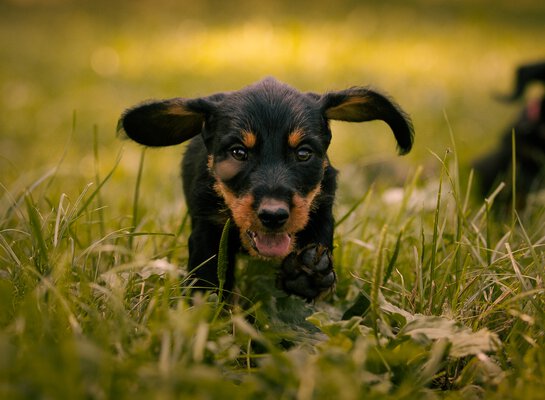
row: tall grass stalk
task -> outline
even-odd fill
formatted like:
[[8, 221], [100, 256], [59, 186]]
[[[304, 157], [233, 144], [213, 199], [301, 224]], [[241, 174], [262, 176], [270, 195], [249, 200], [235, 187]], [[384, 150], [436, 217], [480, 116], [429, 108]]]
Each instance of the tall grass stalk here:
[[[135, 187], [133, 196], [132, 213], [132, 224], [131, 233], [134, 233], [138, 227], [139, 223], [139, 215], [138, 211], [139, 209], [139, 205], [140, 189], [143, 171], [145, 156], [146, 148], [144, 147], [141, 151], [138, 170], [136, 178]], [[129, 249], [134, 250], [133, 245], [134, 235], [129, 235]]]
[[228, 257], [229, 233], [231, 229], [231, 221], [232, 220], [228, 219], [225, 224], [223, 228], [218, 251], [218, 272], [217, 270], [219, 286], [218, 293], [218, 299], [220, 302], [223, 301], [224, 292], [223, 294], [226, 279], [229, 260]]
[[[100, 164], [99, 159], [98, 136], [98, 127], [94, 124], [93, 133], [93, 153], [94, 157], [95, 177], [95, 184], [98, 186], [100, 183], [100, 179], [99, 168]], [[103, 204], [100, 192], [98, 192], [97, 197], [98, 213], [99, 217], [100, 229], [100, 235], [103, 236], [105, 235], [105, 226], [104, 215]]]
[[[444, 158], [440, 159], [441, 163], [441, 172], [440, 174], [437, 192], [436, 205], [434, 212], [433, 233], [431, 247], [431, 256], [429, 268], [429, 273], [428, 277], [429, 281], [429, 290], [428, 294], [429, 302], [429, 308], [431, 309], [433, 300], [435, 293], [435, 272], [437, 265], [437, 251], [439, 235], [439, 217], [442, 203], [441, 202], [443, 184], [443, 180], [447, 169], [446, 162], [446, 158], [449, 152], [447, 151]], [[436, 155], [435, 155], [438, 159], [440, 158]]]
[[371, 292], [371, 309], [373, 325], [375, 333], [378, 333], [378, 325], [377, 325], [380, 313], [379, 308], [380, 307], [379, 300], [380, 290], [383, 280], [384, 270], [383, 272], [384, 264], [384, 251], [385, 239], [387, 231], [387, 226], [384, 226], [381, 231], [375, 257], [373, 268]]

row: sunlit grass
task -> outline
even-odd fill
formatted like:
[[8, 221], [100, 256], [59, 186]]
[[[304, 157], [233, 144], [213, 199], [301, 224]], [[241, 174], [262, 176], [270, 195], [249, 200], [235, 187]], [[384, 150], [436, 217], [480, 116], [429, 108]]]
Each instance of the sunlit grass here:
[[[185, 270], [188, 228], [183, 210], [169, 207], [169, 194], [158, 195], [152, 208], [143, 191], [148, 186], [135, 169], [132, 181], [121, 187], [111, 181], [120, 164], [111, 163], [107, 174], [81, 176], [83, 184], [74, 184], [53, 172], [27, 184], [27, 191], [5, 188], [0, 228], [2, 267], [0, 283], [3, 362], [1, 371], [2, 394], [9, 398], [48, 397], [135, 398], [188, 395], [201, 396], [277, 397], [342, 398], [421, 398], [445, 389], [454, 396], [503, 394], [515, 399], [539, 393], [530, 388], [518, 398], [511, 385], [530, 387], [543, 378], [541, 369], [527, 370], [539, 360], [545, 320], [543, 312], [543, 215], [535, 212], [533, 221], [539, 228], [530, 233], [519, 219], [513, 229], [498, 226], [478, 205], [465, 204], [466, 189], [457, 188], [458, 173], [452, 152], [436, 160], [442, 170], [439, 185], [424, 181], [419, 171], [403, 186], [401, 196], [393, 196], [380, 187], [370, 188], [357, 203], [339, 201], [334, 255], [339, 280], [335, 297], [310, 305], [274, 290], [274, 267], [243, 258], [238, 272], [240, 293], [235, 305], [218, 303], [218, 296], [190, 300]], [[64, 189], [79, 192], [71, 197]], [[58, 179], [60, 188], [50, 183]]]
[[[509, 90], [515, 64], [538, 57], [545, 8], [534, 2], [396, 2], [239, 2], [172, 2], [164, 1], [79, 5], [69, 2], [28, 6], [0, 5], [0, 278], [0, 398], [288, 398], [307, 399], [412, 398], [541, 398], [545, 376], [543, 278], [545, 215], [539, 196], [519, 216], [510, 210], [503, 221], [496, 220], [494, 199], [477, 199], [467, 162], [496, 141], [495, 137], [517, 110], [491, 101], [490, 93]], [[149, 97], [197, 96], [238, 88], [270, 74], [303, 90], [320, 92], [355, 85], [374, 85], [392, 95], [414, 118], [417, 141], [412, 155], [396, 159], [394, 138], [382, 124], [333, 124], [332, 161], [341, 169], [334, 256], [339, 280], [335, 297], [310, 305], [274, 290], [274, 267], [243, 258], [239, 261], [239, 293], [229, 305], [216, 296], [190, 300], [186, 275], [188, 223], [179, 174], [180, 147], [147, 151], [115, 138], [116, 120], [123, 109]]]

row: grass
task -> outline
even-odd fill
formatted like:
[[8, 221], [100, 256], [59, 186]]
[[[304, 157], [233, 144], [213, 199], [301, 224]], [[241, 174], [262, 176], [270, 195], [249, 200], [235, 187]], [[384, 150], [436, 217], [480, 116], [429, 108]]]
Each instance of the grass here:
[[[4, 190], [1, 225], [2, 273], [0, 278], [2, 363], [0, 388], [3, 398], [135, 398], [214, 397], [265, 398], [410, 398], [539, 398], [543, 377], [544, 316], [543, 291], [543, 213], [538, 208], [529, 212], [531, 226], [526, 227], [516, 213], [516, 226], [501, 225], [482, 209], [494, 208], [494, 203], [473, 208], [464, 200], [469, 193], [460, 191], [452, 152], [437, 160], [443, 170], [436, 185], [425, 181], [417, 174], [405, 184], [402, 197], [393, 202], [386, 191], [372, 188], [358, 203], [338, 204], [339, 223], [337, 227], [335, 257], [339, 279], [336, 296], [312, 305], [283, 295], [274, 288], [274, 266], [244, 258], [240, 260], [239, 281], [241, 296], [231, 305], [214, 296], [190, 300], [184, 267], [187, 254], [185, 243], [189, 230], [183, 211], [169, 212], [165, 219], [156, 219], [140, 208], [140, 171], [133, 185], [134, 200], [125, 217], [116, 220], [108, 216], [109, 192], [118, 164], [114, 163], [106, 176], [95, 176], [74, 199], [52, 189], [54, 180], [62, 179], [56, 172], [40, 177], [21, 191]], [[416, 198], [430, 186], [435, 192], [435, 204]]]
[[[12, 1], [0, 4], [0, 117], [3, 122], [0, 137], [0, 397], [12, 399], [43, 398], [232, 398], [303, 399], [541, 398], [545, 381], [544, 274], [545, 214], [538, 197], [519, 213], [495, 204], [495, 195], [479, 200], [468, 162], [494, 143], [499, 132], [517, 110], [490, 101], [490, 93], [508, 90], [514, 64], [534, 58], [545, 10], [535, 2], [442, 1], [328, 2], [237, 2], [238, 8], [224, 3], [156, 0], [152, 2], [32, 3]], [[122, 109], [148, 97], [195, 96], [238, 87], [270, 74], [301, 89], [317, 91], [369, 83], [389, 91], [412, 115], [417, 129], [415, 150], [407, 158], [395, 159], [392, 135], [380, 124], [333, 124], [332, 161], [341, 169], [334, 256], [339, 285], [333, 298], [307, 305], [274, 289], [275, 266], [242, 257], [237, 270], [238, 293], [228, 305], [216, 294], [191, 300], [186, 272], [189, 225], [177, 169], [180, 148], [146, 151], [114, 138], [115, 123]]]

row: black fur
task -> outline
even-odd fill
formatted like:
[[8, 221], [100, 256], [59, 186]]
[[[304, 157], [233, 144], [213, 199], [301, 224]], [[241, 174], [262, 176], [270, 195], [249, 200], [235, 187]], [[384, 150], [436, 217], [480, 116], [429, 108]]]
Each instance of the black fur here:
[[224, 224], [230, 217], [233, 222], [229, 237], [229, 264], [225, 288], [232, 289], [234, 282], [234, 264], [236, 254], [241, 248], [252, 255], [279, 260], [278, 285], [287, 292], [311, 300], [332, 289], [335, 281], [331, 252], [333, 244], [333, 208], [337, 172], [330, 164], [326, 153], [331, 139], [330, 119], [359, 122], [379, 119], [385, 121], [393, 131], [401, 155], [406, 153], [412, 148], [413, 130], [410, 120], [395, 103], [375, 91], [364, 88], [354, 88], [322, 95], [300, 92], [271, 77], [240, 90], [196, 99], [176, 99], [146, 102], [128, 110], [121, 117], [119, 127], [131, 139], [148, 146], [163, 146], [174, 145], [193, 138], [187, 148], [182, 165], [183, 186], [192, 224], [192, 231], [189, 241], [189, 270], [197, 279], [197, 287], [214, 289], [218, 284], [216, 256]]
[[[519, 210], [525, 207], [528, 195], [533, 191], [544, 186], [543, 175], [545, 163], [545, 95], [537, 98], [530, 99], [524, 106], [516, 120], [509, 124], [502, 136], [496, 149], [474, 161], [473, 166], [479, 179], [481, 194], [486, 197], [503, 181], [506, 185], [506, 189], [501, 192], [497, 200], [500, 204], [502, 212], [509, 204], [512, 198], [512, 131], [515, 133], [516, 206]], [[517, 70], [515, 86], [512, 94], [500, 97], [507, 101], [513, 101], [521, 97], [528, 85], [533, 82], [540, 82], [545, 83], [545, 62], [520, 66]]]

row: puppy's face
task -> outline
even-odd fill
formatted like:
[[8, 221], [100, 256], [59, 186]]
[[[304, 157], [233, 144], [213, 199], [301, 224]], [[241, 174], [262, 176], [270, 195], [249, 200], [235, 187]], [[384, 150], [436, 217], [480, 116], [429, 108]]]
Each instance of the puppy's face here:
[[225, 201], [241, 234], [242, 243], [250, 253], [273, 258], [283, 258], [294, 248], [295, 234], [305, 228], [320, 193], [324, 170], [329, 167], [326, 153], [331, 137], [329, 119], [356, 122], [384, 120], [393, 131], [401, 155], [411, 150], [413, 139], [413, 128], [410, 120], [394, 102], [374, 90], [358, 87], [322, 94], [302, 93], [272, 78], [268, 78], [238, 91], [191, 99], [178, 98], [146, 102], [126, 111], [119, 120], [119, 130], [137, 142], [149, 146], [168, 146], [178, 144], [200, 134], [207, 148], [209, 173], [214, 177], [214, 189]]
[[206, 119], [203, 135], [209, 152], [208, 168], [215, 179], [215, 190], [225, 201], [240, 232], [243, 245], [251, 254], [282, 259], [293, 249], [295, 234], [306, 226], [315, 198], [320, 192], [320, 186], [327, 163], [326, 152], [330, 138], [328, 123], [321, 113], [316, 97], [303, 94], [285, 87], [274, 86], [266, 89], [251, 87], [244, 91], [226, 95], [220, 107]]

